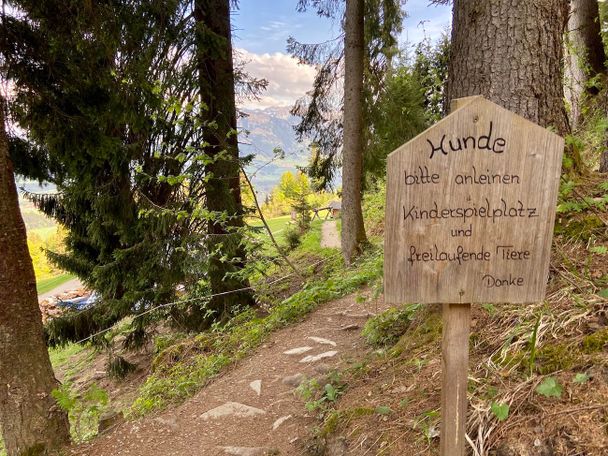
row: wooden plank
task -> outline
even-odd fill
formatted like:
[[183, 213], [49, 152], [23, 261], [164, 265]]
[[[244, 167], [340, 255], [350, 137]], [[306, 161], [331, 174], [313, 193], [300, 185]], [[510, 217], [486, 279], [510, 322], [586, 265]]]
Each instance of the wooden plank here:
[[440, 447], [442, 456], [465, 456], [466, 444], [465, 440], [467, 417], [467, 393], [469, 350], [470, 316], [471, 304], [443, 304], [442, 376], [441, 421]]
[[537, 302], [543, 300], [548, 276], [549, 259], [564, 141], [561, 137], [481, 97], [470, 97], [454, 102], [456, 110], [441, 121], [388, 156], [387, 198], [385, 227], [385, 299], [390, 303], [414, 302], [439, 303]]

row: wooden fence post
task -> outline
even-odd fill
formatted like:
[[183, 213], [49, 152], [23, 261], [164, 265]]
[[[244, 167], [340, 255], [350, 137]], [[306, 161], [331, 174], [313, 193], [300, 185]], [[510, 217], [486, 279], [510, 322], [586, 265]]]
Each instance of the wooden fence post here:
[[442, 362], [441, 428], [440, 440], [441, 456], [465, 456], [465, 441], [467, 418], [467, 390], [469, 351], [469, 343], [471, 304], [443, 304]]

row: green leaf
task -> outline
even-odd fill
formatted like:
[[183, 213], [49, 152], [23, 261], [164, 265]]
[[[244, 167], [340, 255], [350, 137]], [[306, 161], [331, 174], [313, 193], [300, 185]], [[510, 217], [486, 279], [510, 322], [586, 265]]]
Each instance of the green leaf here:
[[546, 397], [555, 397], [560, 398], [563, 390], [563, 389], [557, 380], [553, 377], [547, 377], [542, 383], [537, 386], [536, 391], [537, 393]]
[[589, 381], [590, 377], [587, 374], [583, 373], [577, 373], [574, 378], [573, 381], [576, 383], [583, 384]]
[[499, 403], [493, 402], [491, 405], [491, 410], [492, 412], [500, 422], [506, 420], [509, 414], [509, 410], [510, 408], [508, 404], [504, 403]]
[[338, 397], [338, 393], [337, 389], [330, 384], [326, 384], [324, 388], [325, 390], [325, 394], [328, 400], [333, 402], [336, 401], [337, 397]]
[[382, 415], [387, 415], [391, 413], [392, 413], [392, 411], [390, 407], [386, 406], [377, 406], [375, 410], [376, 413]]
[[598, 292], [598, 295], [605, 298], [608, 298], [608, 288], [605, 288]]
[[75, 396], [71, 392], [69, 386], [64, 384], [58, 388], [51, 391], [51, 394], [58, 404], [62, 410], [69, 412], [76, 406], [77, 400]]

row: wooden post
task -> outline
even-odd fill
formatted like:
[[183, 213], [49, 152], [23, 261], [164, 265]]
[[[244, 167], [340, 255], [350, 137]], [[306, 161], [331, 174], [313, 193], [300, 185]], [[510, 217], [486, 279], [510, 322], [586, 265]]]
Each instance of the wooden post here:
[[465, 437], [467, 418], [467, 388], [469, 353], [470, 313], [471, 304], [443, 304], [442, 365], [441, 429], [440, 444], [441, 456], [464, 456], [466, 445]]
[[[442, 356], [442, 380], [441, 413], [440, 456], [465, 456], [467, 412], [468, 404], [467, 395], [469, 352], [470, 318], [471, 304], [455, 304], [447, 303], [443, 305]], [[475, 99], [475, 97], [452, 99], [450, 109], [451, 113]]]

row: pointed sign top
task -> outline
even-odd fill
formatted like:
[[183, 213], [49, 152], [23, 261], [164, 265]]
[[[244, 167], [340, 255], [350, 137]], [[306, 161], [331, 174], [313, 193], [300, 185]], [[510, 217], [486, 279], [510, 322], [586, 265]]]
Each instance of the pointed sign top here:
[[532, 302], [544, 299], [548, 270], [548, 263], [564, 141], [561, 137], [479, 96], [455, 100], [451, 114], [389, 155], [385, 231], [385, 295], [388, 302], [450, 302], [454, 303], [497, 302]]

